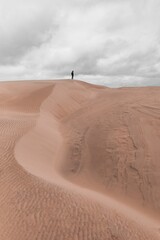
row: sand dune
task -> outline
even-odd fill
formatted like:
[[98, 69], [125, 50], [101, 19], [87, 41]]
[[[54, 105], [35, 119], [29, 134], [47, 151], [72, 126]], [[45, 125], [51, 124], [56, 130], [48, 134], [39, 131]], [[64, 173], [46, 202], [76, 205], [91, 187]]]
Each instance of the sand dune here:
[[65, 80], [63, 81], [40, 81], [6, 82], [0, 84], [0, 239], [7, 240], [25, 240], [32, 239], [42, 240], [138, 240], [155, 240], [160, 239], [160, 187], [159, 161], [160, 151], [159, 143], [160, 137], [160, 87], [110, 89], [78, 81]]

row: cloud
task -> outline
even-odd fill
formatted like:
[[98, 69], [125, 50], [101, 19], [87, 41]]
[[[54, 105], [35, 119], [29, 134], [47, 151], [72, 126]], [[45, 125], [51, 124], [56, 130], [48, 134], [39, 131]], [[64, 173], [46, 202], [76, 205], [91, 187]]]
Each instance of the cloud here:
[[0, 48], [0, 64], [2, 65], [19, 63], [21, 57], [23, 57], [29, 50], [31, 51], [33, 47], [39, 47], [45, 41], [47, 41], [47, 35], [52, 25], [52, 16], [50, 11], [48, 15], [44, 13], [44, 8], [41, 6], [37, 8], [37, 6], [34, 1], [26, 4], [20, 1], [16, 1], [14, 6], [13, 2], [9, 1], [3, 2], [2, 0], [1, 13], [0, 11], [1, 19], [1, 28], [0, 37], [1, 41]]
[[107, 84], [111, 86], [134, 85], [159, 84], [160, 70], [159, 66], [160, 54], [160, 4], [159, 0], [73, 0], [55, 0], [54, 2], [50, 0], [30, 0], [26, 1], [22, 0], [1, 0], [0, 7], [0, 22], [1, 28], [0, 37], [1, 41], [0, 50], [0, 79], [35, 79], [58, 78], [68, 78], [71, 70], [74, 69], [77, 77], [101, 84]]

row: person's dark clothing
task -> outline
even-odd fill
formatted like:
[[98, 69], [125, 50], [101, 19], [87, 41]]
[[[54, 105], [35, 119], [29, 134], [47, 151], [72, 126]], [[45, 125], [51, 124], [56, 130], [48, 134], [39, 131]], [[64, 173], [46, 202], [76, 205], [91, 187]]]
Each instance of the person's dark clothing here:
[[74, 71], [72, 69], [71, 75], [71, 79], [74, 79]]

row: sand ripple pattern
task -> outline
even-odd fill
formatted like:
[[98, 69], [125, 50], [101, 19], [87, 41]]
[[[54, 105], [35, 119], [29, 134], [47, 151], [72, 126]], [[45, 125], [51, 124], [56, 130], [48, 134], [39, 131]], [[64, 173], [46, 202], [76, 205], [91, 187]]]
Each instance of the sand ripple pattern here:
[[9, 83], [1, 83], [0, 90], [1, 95], [0, 102], [0, 240], [26, 240], [30, 239], [37, 240], [148, 240], [160, 240], [159, 209], [159, 199], [160, 195], [159, 188], [160, 179], [159, 172], [159, 136], [160, 88], [124, 89], [111, 89], [95, 86], [81, 82], [69, 81], [48, 81]]

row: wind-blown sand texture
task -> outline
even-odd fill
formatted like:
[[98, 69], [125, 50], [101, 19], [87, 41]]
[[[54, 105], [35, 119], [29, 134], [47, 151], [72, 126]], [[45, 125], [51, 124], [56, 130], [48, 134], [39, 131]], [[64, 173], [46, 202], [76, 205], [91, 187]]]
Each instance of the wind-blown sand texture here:
[[36, 81], [6, 82], [0, 83], [0, 240], [142, 240], [155, 240], [160, 239], [160, 159], [160, 88], [156, 87], [111, 89], [93, 85], [78, 81], [66, 80], [62, 81]]

